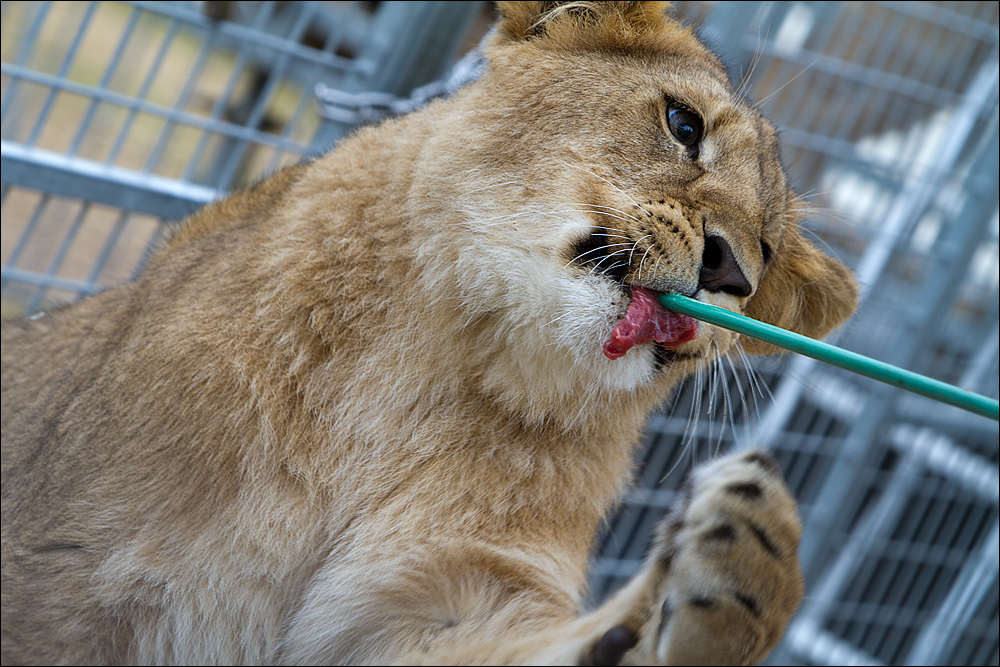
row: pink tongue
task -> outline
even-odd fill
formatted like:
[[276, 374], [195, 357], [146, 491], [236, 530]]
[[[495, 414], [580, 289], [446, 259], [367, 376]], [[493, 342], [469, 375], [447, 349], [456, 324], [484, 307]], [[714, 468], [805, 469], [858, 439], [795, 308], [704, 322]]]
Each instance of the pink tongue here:
[[666, 310], [659, 304], [655, 293], [645, 288], [633, 287], [631, 291], [631, 302], [624, 317], [616, 326], [603, 346], [603, 354], [613, 360], [625, 355], [631, 347], [653, 340], [661, 344], [668, 349], [672, 349], [695, 338], [697, 330], [697, 321], [689, 316]]

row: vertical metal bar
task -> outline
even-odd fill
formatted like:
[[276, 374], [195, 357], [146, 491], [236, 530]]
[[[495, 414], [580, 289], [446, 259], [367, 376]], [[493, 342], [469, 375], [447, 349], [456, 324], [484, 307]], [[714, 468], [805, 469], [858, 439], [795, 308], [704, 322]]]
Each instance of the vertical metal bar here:
[[[20, 42], [16, 63], [20, 66], [24, 66], [35, 48], [41, 28], [51, 7], [51, 2], [37, 3], [34, 17]], [[0, 104], [0, 122], [6, 121], [8, 112], [13, 102], [17, 97], [18, 79], [12, 77], [3, 100]], [[8, 138], [12, 132], [8, 131], [3, 138]], [[31, 4], [31, 8], [36, 7], [35, 3]]]
[[[875, 434], [890, 413], [891, 403], [883, 390], [879, 390], [870, 402], [844, 446], [807, 518], [807, 535], [801, 552], [804, 569], [808, 576], [815, 576], [821, 553], [836, 533], [834, 528], [838, 515], [849, 514], [858, 501], [854, 489], [860, 472], [867, 467], [870, 456], [868, 451]], [[968, 259], [996, 207], [999, 145], [997, 130], [994, 126], [990, 139], [981, 148], [972, 168], [973, 173], [981, 175], [986, 182], [970, 183], [971, 197], [958, 216], [968, 223], [957, 230], [952, 242], [952, 249], [941, 248], [941, 252], [952, 253], [947, 275], [936, 276], [924, 290], [926, 300], [925, 321], [897, 346], [893, 362], [905, 365], [925, 336], [923, 329], [934, 325], [933, 316], [950, 297], [950, 288], [965, 270]], [[832, 567], [827, 568], [817, 589], [818, 593], [811, 596], [803, 617], [820, 626], [826, 605], [837, 598], [837, 592], [847, 580], [847, 574], [868, 550], [838, 549], [840, 553]]]
[[[944, 181], [957, 163], [966, 145], [971, 142], [980, 113], [993, 97], [997, 88], [998, 71], [995, 58], [992, 63], [988, 59], [976, 75], [955, 118], [953, 140], [945, 145], [935, 168], [910, 181], [896, 196], [893, 205], [874, 238], [868, 245], [855, 271], [861, 291], [858, 307], [865, 303], [871, 288], [880, 278], [900, 237], [923, 214], [937, 189], [936, 184]], [[781, 383], [774, 392], [774, 398], [759, 427], [760, 436], [763, 442], [775, 441], [795, 411], [803, 389], [802, 378], [808, 377], [816, 366], [815, 360], [800, 356], [793, 359]], [[837, 465], [838, 474], [852, 474]], [[835, 333], [829, 338], [835, 341], [840, 334]]]
[[833, 564], [825, 569], [823, 577], [816, 585], [797, 616], [801, 622], [821, 627], [829, 605], [840, 597], [838, 592], [853, 581], [862, 559], [871, 552], [873, 543], [896, 522], [907, 505], [902, 501], [909, 496], [920, 479], [920, 465], [916, 456], [909, 454], [902, 458], [887, 487], [873, 507], [851, 532], [846, 541], [840, 545], [837, 557]]
[[344, 4], [347, 5], [338, 11], [337, 20], [329, 26], [321, 51], [332, 52], [341, 42], [348, 29], [361, 7], [362, 3], [355, 0]]
[[[97, 7], [97, 2], [91, 2], [87, 7], [78, 29], [74, 32], [74, 36], [56, 76], [61, 79], [65, 77], [73, 62]], [[36, 122], [25, 144], [31, 146], [35, 144], [47, 120], [55, 99], [59, 92], [52, 88], [48, 93], [41, 109], [37, 116]]]
[[[768, 101], [767, 109], [784, 127], [800, 127], [808, 130], [810, 121], [817, 119], [818, 111], [814, 105], [825, 96], [816, 94], [815, 84], [807, 84], [803, 81], [791, 86], [781, 95], [772, 97], [771, 91], [761, 91], [754, 96]], [[809, 52], [828, 54], [834, 51], [832, 44], [835, 36], [846, 33], [855, 34], [859, 31], [855, 11], [842, 11], [842, 3], [824, 3], [809, 3], [809, 7], [816, 15], [809, 38], [806, 43], [810, 44]], [[801, 177], [811, 178], [816, 168], [816, 164], [825, 158], [810, 149], [800, 149], [802, 154], [795, 159]], [[802, 70], [786, 62], [779, 54], [771, 66], [776, 69], [776, 75], [786, 74], [778, 80], [787, 79], [790, 85], [793, 78], [803, 74]], [[778, 25], [769, 30], [773, 40], [777, 35]], [[774, 46], [780, 50], [788, 48], [774, 40]], [[815, 80], [827, 75], [819, 74]]]
[[[921, 71], [913, 74], [912, 78], [943, 88], [954, 87], [942, 76], [945, 69], [954, 72], [965, 72], [969, 71], [972, 55], [975, 49], [968, 45], [968, 37], [959, 39], [957, 34], [951, 31], [939, 30], [938, 35], [938, 43], [931, 47], [919, 50], [918, 54], [922, 56]], [[967, 46], [965, 62], [937, 57], [936, 53], [950, 52], [955, 53], [955, 48], [959, 48], [963, 45]]]
[[[994, 126], [989, 145], [995, 154], [981, 150], [974, 163], [973, 172], [993, 181], [991, 185], [978, 184], [979, 191], [972, 189], [974, 182], [970, 179], [970, 198], [957, 218], [967, 221], [949, 240], [954, 249], [947, 275], [936, 277], [934, 284], [927, 285], [923, 296], [924, 316], [923, 328], [931, 326], [934, 313], [939, 312], [950, 298], [950, 288], [965, 271], [967, 262], [987, 225], [994, 207], [997, 174], [997, 130]], [[837, 512], [841, 512], [850, 493], [848, 485], [864, 462], [871, 438], [889, 408], [886, 394], [882, 390], [868, 408], [835, 464], [821, 498], [809, 519], [814, 533], [803, 542], [802, 557], [807, 569], [813, 567], [825, 536], [829, 533]], [[919, 330], [910, 330], [907, 338], [899, 342], [889, 362], [905, 366], [921, 341]], [[996, 91], [998, 68], [994, 62], [989, 77], [979, 82], [985, 86], [974, 93], [987, 93], [983, 99], [992, 99], [991, 91]], [[910, 212], [906, 210], [911, 202], [919, 204], [921, 210], [927, 206], [929, 194], [920, 193], [925, 201], [905, 202], [895, 212], [898, 219], [905, 221]], [[875, 268], [881, 269], [888, 257], [889, 248], [885, 248], [885, 259], [876, 262], [877, 257], [859, 267], [858, 274], [864, 276]], [[972, 107], [965, 135], [970, 135], [981, 105]], [[946, 172], [929, 182], [915, 181], [922, 187], [933, 190], [933, 184], [944, 179]], [[903, 193], [918, 198], [910, 187]], [[958, 147], [954, 152], [951, 163], [958, 160]], [[893, 221], [891, 214], [886, 226]], [[872, 421], [866, 427], [865, 420]]]
[[[794, 436], [790, 433], [785, 435], [779, 446], [792, 453], [788, 464], [783, 466], [786, 482], [795, 495], [799, 495], [805, 488], [804, 482], [816, 467], [822, 465], [823, 457], [805, 453], [806, 446], [801, 443], [802, 436]], [[761, 438], [758, 442], [765, 443], [770, 447], [775, 447], [776, 441], [772, 439], [768, 440]]]
[[[284, 73], [291, 58], [290, 54], [282, 53], [277, 58], [275, 63], [271, 66], [264, 89], [260, 92], [246, 121], [245, 126], [252, 129], [258, 129], [266, 111], [272, 96], [284, 77]], [[247, 149], [248, 141], [242, 139], [234, 142], [227, 152], [226, 161], [216, 181], [219, 187], [230, 189], [232, 181]], [[296, 42], [300, 40], [310, 24], [317, 10], [317, 5], [308, 4], [303, 6], [287, 38]]]
[[[45, 271], [44, 277], [54, 277], [61, 266], [90, 209], [90, 202], [83, 202], [80, 210], [74, 219], [61, 244], [55, 256]], [[35, 312], [48, 288], [44, 285], [39, 285], [27, 302], [24, 313], [29, 316]]]
[[[802, 621], [794, 623], [788, 630], [785, 643], [792, 654], [802, 656], [813, 664], [824, 665], [879, 665], [884, 664], [852, 645], [825, 631], [820, 626]], [[783, 660], [773, 654], [769, 657], [778, 665], [789, 661]]]
[[[345, 77], [340, 87], [349, 92], [364, 90], [406, 95], [414, 88], [432, 80], [443, 72], [471, 21], [482, 4], [478, 2], [463, 3], [459, 6], [420, 0], [380, 2], [364, 51], [358, 56], [359, 65], [367, 60], [378, 65], [370, 76], [359, 67], [352, 76]], [[332, 146], [350, 130], [349, 126], [327, 119], [318, 129], [312, 143], [316, 152], [322, 152]], [[435, 38], [434, 34], [447, 35], [446, 39]]]
[[980, 392], [984, 391], [985, 381], [987, 375], [995, 364], [1000, 348], [1000, 322], [994, 327], [985, 344], [970, 361], [959, 382], [959, 386], [966, 387]]
[[[214, 105], [210, 114], [210, 118], [221, 123], [223, 114], [248, 62], [253, 46], [241, 41], [236, 60], [224, 90]], [[210, 130], [206, 129], [203, 133], [181, 177], [184, 181], [192, 181], [198, 166], [210, 140]], [[273, 13], [275, 6], [274, 0], [269, 0], [262, 5], [254, 19], [251, 27], [257, 30], [262, 29]], [[210, 185], [221, 187], [219, 183], [213, 181]]]
[[[321, 50], [325, 52], [331, 52], [341, 41], [360, 3], [351, 1], [339, 14], [340, 19], [331, 26], [327, 33]], [[295, 131], [299, 129], [301, 121], [307, 110], [312, 108], [315, 101], [314, 95], [308, 87], [304, 87], [295, 111], [283, 130], [282, 134], [283, 138], [291, 138]], [[269, 174], [277, 169], [287, 151], [275, 150], [274, 154], [264, 171]], [[303, 81], [321, 80], [321, 71], [318, 66], [312, 65], [308, 75], [300, 77]], [[309, 137], [304, 139], [309, 142]]]
[[[295, 110], [282, 131], [282, 137], [290, 139], [298, 128], [307, 109], [311, 108], [311, 104], [313, 97], [311, 91], [306, 88], [300, 91], [300, 96]], [[265, 169], [265, 173], [271, 173], [275, 171], [281, 163], [283, 158], [288, 152], [280, 149], [276, 148], [272, 157], [269, 161]]]
[[961, 630], [968, 626], [970, 619], [988, 591], [996, 588], [1000, 563], [1000, 525], [998, 522], [983, 542], [976, 558], [970, 559], [960, 574], [948, 597], [940, 607], [932, 620], [924, 628], [918, 640], [906, 658], [905, 665], [939, 665], [950, 656], [961, 635]]
[[[203, 72], [206, 62], [213, 51], [218, 32], [215, 28], [205, 34], [197, 59], [188, 76], [173, 108], [181, 111], [187, 105], [194, 90], [197, 81]], [[177, 121], [168, 120], [159, 137], [144, 166], [143, 171], [150, 172], [154, 171], [162, 156], [165, 149], [177, 126]]]
[[[926, 480], [921, 489], [925, 494], [936, 496], [927, 502], [934, 518], [927, 521], [926, 516], [912, 524], [912, 532], [903, 532], [896, 526], [897, 540], [912, 542], [906, 557], [901, 558], [885, 572], [881, 573], [881, 582], [873, 582], [866, 597], [877, 600], [884, 609], [906, 610], [905, 600], [917, 592], [926, 595], [935, 582], [939, 582], [943, 565], [929, 562], [928, 553], [934, 545], [930, 542], [915, 543], [916, 532], [929, 525], [940, 527], [949, 525], [943, 521], [947, 516], [946, 511], [954, 506], [956, 486], [953, 480], [935, 479], [934, 494], [927, 493], [930, 482]], [[896, 614], [894, 628], [887, 625], [869, 627], [864, 634], [865, 642], [891, 663], [897, 661], [900, 645], [908, 632], [903, 618]], [[914, 501], [910, 500], [906, 510], [906, 516], [914, 513]], [[912, 576], [905, 576], [907, 570], [917, 570]], [[941, 541], [932, 537], [933, 543]], [[917, 574], [924, 574], [917, 580]]]
[[[776, 100], [768, 106], [784, 126], [811, 128], [810, 121], [816, 121], [819, 115], [818, 102], [824, 96], [816, 95], [811, 85], [801, 85], [796, 87], [799, 93], [783, 101]], [[863, 27], [855, 11], [841, 11], [838, 20], [815, 20], [813, 26], [814, 44], [811, 45], [810, 52], [826, 54], [834, 54], [839, 51], [833, 45], [833, 41], [836, 36], [846, 34], [857, 35]], [[779, 56], [777, 59], [779, 72], [789, 72], [789, 82], [792, 76], [798, 76], [802, 72]], [[831, 13], [827, 3], [809, 3], [809, 9], [827, 14]], [[774, 45], [781, 50], [787, 47], [774, 41]], [[773, 27], [772, 41], [777, 34], [778, 26]], [[771, 91], [762, 91], [766, 99], [771, 95]], [[841, 3], [829, 3], [837, 5], [838, 10]]]
[[[123, 53], [130, 40], [140, 15], [140, 11], [132, 6], [125, 28], [98, 84], [100, 89], [107, 89], [117, 69], [118, 65], [122, 60]], [[84, 139], [100, 102], [96, 99], [91, 99], [81, 121], [75, 136], [67, 152], [68, 155], [76, 155], [81, 144]]]
[[[172, 44], [179, 25], [176, 19], [171, 19], [168, 29], [165, 34], [151, 66], [144, 80], [135, 96], [137, 100], [145, 100], [154, 81], [159, 72], [166, 54]], [[137, 108], [131, 108], [121, 129], [112, 147], [109, 151], [104, 161], [107, 165], [113, 163], [118, 156], [125, 141], [138, 114]]]
[[[828, 98], [835, 100], [853, 99], [856, 90], [863, 89], [862, 85], [842, 76], [826, 75], [830, 77], [834, 84], [829, 95], [818, 95], [804, 86], [802, 94], [808, 96], [803, 107], [795, 106], [789, 108], [800, 112], [793, 121], [793, 125], [801, 125], [804, 119], [809, 131], [828, 137], [841, 137], [829, 120], [830, 116], [824, 100]], [[873, 40], [870, 36], [880, 28], [881, 24], [878, 20], [864, 20], [854, 11], [845, 11], [848, 20], [854, 19], [855, 24], [831, 31], [827, 45], [832, 44], [835, 35], [840, 37], [837, 47], [829, 46], [820, 53], [833, 53], [841, 59], [849, 58], [854, 62], [865, 62], [870, 55]], [[861, 45], [859, 52], [848, 54], [849, 47], [840, 46], [847, 41], [853, 42], [860, 33], [857, 43]], [[855, 11], [865, 11], [856, 7]]]
[[130, 214], [126, 211], [121, 211], [118, 216], [111, 231], [108, 236], [85, 279], [88, 284], [96, 285], [101, 272], [107, 263], [125, 227]]
[[[4, 265], [6, 267], [13, 267], [15, 266], [28, 243], [34, 235], [39, 221], [44, 210], [49, 205], [51, 198], [49, 194], [43, 193], [39, 202], [35, 207], [29, 220], [16, 245]], [[9, 278], [0, 278], [0, 289], [5, 288], [9, 282]]]

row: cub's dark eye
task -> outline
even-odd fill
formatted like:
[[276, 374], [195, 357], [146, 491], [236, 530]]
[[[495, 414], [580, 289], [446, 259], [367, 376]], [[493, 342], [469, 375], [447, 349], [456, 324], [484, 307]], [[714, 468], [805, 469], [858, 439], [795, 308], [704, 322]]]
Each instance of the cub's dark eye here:
[[702, 138], [703, 129], [702, 122], [698, 115], [686, 109], [674, 106], [669, 106], [667, 112], [667, 124], [672, 135], [682, 144], [688, 147], [695, 147]]
[[767, 243], [761, 239], [761, 246], [763, 258], [764, 263], [767, 264], [770, 260], [773, 255], [772, 247]]

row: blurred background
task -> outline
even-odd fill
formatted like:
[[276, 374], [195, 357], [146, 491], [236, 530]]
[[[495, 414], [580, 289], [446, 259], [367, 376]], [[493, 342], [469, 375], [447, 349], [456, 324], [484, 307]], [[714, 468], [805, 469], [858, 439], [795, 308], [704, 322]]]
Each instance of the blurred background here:
[[[133, 278], [173, 222], [210, 200], [310, 155], [326, 151], [355, 125], [411, 108], [475, 72], [474, 49], [495, 17], [489, 2], [3, 2], [0, 46], [2, 101], [2, 318], [27, 316]], [[811, 212], [808, 230], [827, 251], [855, 268], [863, 288], [859, 315], [829, 339], [842, 347], [997, 398], [998, 368], [998, 2], [675, 2], [674, 13], [721, 53], [735, 81], [782, 131], [784, 163]], [[808, 584], [806, 599], [771, 664], [999, 664], [1000, 482], [997, 423], [794, 355], [732, 362], [705, 382], [691, 382], [651, 421], [639, 463], [638, 483], [600, 537], [592, 566], [592, 604], [604, 599], [638, 569], [653, 525], [664, 514], [691, 465], [719, 453], [762, 443], [772, 447], [802, 508], [805, 529], [802, 556]]]

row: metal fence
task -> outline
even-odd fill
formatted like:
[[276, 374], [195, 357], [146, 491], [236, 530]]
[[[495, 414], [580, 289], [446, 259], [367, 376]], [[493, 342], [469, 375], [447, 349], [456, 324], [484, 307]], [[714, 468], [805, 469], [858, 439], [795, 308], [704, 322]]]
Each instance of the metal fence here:
[[2, 188], [3, 204], [2, 296], [4, 316], [35, 310], [130, 278], [165, 229], [161, 221], [178, 219], [222, 193], [333, 145], [352, 125], [350, 115], [333, 119], [319, 113], [314, 87], [320, 83], [352, 94], [364, 90], [399, 96], [442, 75], [470, 36], [470, 29], [484, 3], [410, 2], [72, 2], [4, 2], [2, 8]]
[[[386, 2], [376, 3], [4, 3], [2, 11], [2, 295], [4, 317], [35, 310], [130, 278], [164, 225], [221, 192], [334, 143], [354, 118], [348, 113], [316, 113], [315, 84], [347, 93], [376, 92], [399, 96], [444, 74], [449, 63], [482, 33], [483, 3]], [[782, 130], [784, 157], [797, 191], [811, 204], [810, 230], [835, 254], [854, 268], [863, 284], [863, 308], [835, 339], [842, 346], [997, 398], [998, 394], [998, 69], [998, 3], [677, 2], [674, 9], [718, 48], [751, 97]], [[808, 598], [770, 662], [816, 664], [998, 664], [1000, 485], [997, 424], [802, 358], [764, 359], [686, 386], [650, 425], [635, 488], [609, 523], [593, 563], [593, 601], [603, 599], [638, 568], [653, 524], [663, 515], [690, 464], [721, 451], [764, 443], [773, 448], [802, 507], [806, 533], [802, 550]]]

